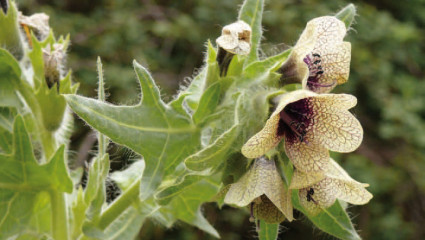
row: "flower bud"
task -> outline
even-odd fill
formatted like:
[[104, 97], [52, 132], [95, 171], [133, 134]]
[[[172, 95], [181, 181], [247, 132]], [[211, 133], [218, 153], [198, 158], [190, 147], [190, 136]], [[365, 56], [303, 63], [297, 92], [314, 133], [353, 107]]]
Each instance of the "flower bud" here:
[[59, 90], [59, 83], [62, 76], [63, 66], [65, 58], [65, 53], [66, 49], [64, 49], [64, 45], [62, 44], [56, 43], [54, 44], [53, 45], [53, 50], [50, 45], [48, 45], [42, 50], [43, 52], [43, 56], [45, 75], [45, 79], [48, 86], [50, 89], [56, 82]]
[[235, 54], [240, 55], [246, 55], [250, 52], [251, 46], [251, 28], [248, 24], [240, 20], [236, 22], [223, 27], [221, 37], [217, 38], [216, 42], [219, 47], [217, 57], [217, 62], [219, 63], [220, 71], [220, 75], [222, 76], [226, 75], [228, 67], [232, 59]]

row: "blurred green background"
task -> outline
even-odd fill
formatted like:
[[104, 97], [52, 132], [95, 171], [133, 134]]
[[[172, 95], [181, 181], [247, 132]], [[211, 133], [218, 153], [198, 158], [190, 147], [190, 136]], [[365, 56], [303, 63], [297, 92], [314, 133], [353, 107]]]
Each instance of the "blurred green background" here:
[[[352, 59], [350, 79], [348, 83], [338, 87], [335, 91], [354, 94], [359, 100], [353, 112], [360, 120], [365, 130], [364, 142], [358, 150], [351, 154], [335, 154], [334, 156], [356, 180], [369, 183], [374, 197], [368, 205], [348, 208], [354, 222], [363, 239], [425, 239], [425, 33], [425, 0], [371, 0], [352, 2], [359, 8], [356, 21], [345, 40], [352, 42]], [[164, 98], [169, 100], [186, 81], [201, 67], [206, 39], [214, 40], [220, 35], [221, 27], [235, 21], [242, 0], [188, 0], [182, 1], [114, 0], [17, 0], [19, 8], [27, 15], [37, 12], [46, 12], [50, 17], [50, 24], [57, 35], [71, 33], [71, 44], [67, 66], [73, 70], [74, 81], [81, 84], [79, 95], [94, 96], [97, 82], [96, 57], [100, 56], [103, 61], [110, 102], [124, 104], [137, 103], [139, 89], [131, 64], [134, 58], [150, 69], [161, 88]], [[267, 0], [263, 20], [264, 31], [263, 56], [275, 54], [294, 44], [308, 20], [320, 16], [333, 14], [350, 2], [345, 1], [290, 0]], [[215, 204], [205, 204], [204, 212], [212, 225], [216, 227], [223, 239], [252, 239], [256, 236], [254, 225], [248, 222], [248, 212], [225, 207], [220, 211]], [[208, 239], [212, 237], [184, 223], [178, 223], [173, 229], [165, 229], [155, 222], [147, 222], [139, 234], [142, 239]], [[77, 120], [72, 142], [73, 166], [83, 165], [90, 157], [90, 150], [95, 146], [95, 135], [81, 120]], [[296, 214], [299, 221], [281, 224], [281, 239], [333, 239], [313, 227], [302, 215]], [[135, 156], [127, 150], [112, 146], [113, 168], [122, 169]]]

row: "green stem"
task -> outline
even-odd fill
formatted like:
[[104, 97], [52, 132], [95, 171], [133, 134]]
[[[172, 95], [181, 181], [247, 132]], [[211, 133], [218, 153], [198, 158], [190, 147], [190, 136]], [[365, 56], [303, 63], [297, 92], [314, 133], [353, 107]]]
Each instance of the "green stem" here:
[[140, 189], [140, 181], [135, 181], [130, 187], [129, 189], [128, 189], [124, 192], [105, 210], [100, 217], [99, 221], [98, 226], [100, 229], [104, 229], [110, 224], [133, 203], [137, 200], [139, 195]]
[[52, 191], [49, 191], [51, 201], [52, 223], [52, 229], [53, 239], [58, 240], [67, 240], [69, 239], [68, 230], [68, 215], [67, 210], [64, 193], [58, 192], [54, 190], [50, 190]]

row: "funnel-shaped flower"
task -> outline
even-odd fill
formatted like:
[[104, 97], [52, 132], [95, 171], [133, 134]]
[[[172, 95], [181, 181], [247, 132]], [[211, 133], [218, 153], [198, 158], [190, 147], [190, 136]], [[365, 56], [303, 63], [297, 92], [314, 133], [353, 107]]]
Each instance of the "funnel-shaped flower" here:
[[295, 170], [292, 179], [290, 187], [292, 189], [299, 189], [299, 196], [301, 205], [310, 213], [314, 215], [320, 212], [324, 208], [328, 208], [334, 203], [337, 198], [355, 205], [359, 205], [366, 204], [374, 196], [364, 188], [370, 185], [358, 182], [353, 179], [332, 159], [330, 159], [329, 169], [323, 174], [308, 174]]
[[291, 195], [285, 187], [280, 175], [273, 160], [268, 160], [265, 158], [257, 158], [254, 162], [246, 174], [240, 178], [238, 182], [231, 184], [229, 189], [225, 197], [224, 202], [228, 204], [233, 204], [242, 207], [254, 203], [253, 210], [256, 217], [268, 221], [279, 221], [284, 219], [275, 211], [276, 207], [289, 221], [293, 220], [291, 199]]
[[351, 55], [351, 43], [342, 41], [346, 33], [346, 28], [344, 23], [335, 17], [329, 16], [324, 16], [312, 20], [308, 22], [306, 27], [293, 49], [289, 57], [279, 71], [282, 75], [282, 80], [288, 82], [301, 82], [304, 89], [307, 89], [319, 93], [324, 93], [329, 92], [337, 85], [344, 83], [348, 80]]
[[354, 96], [345, 94], [317, 94], [313, 92], [305, 90], [298, 90], [282, 95], [278, 105], [276, 109], [267, 121], [263, 129], [248, 140], [242, 148], [242, 154], [249, 158], [255, 158], [263, 155], [269, 150], [276, 146], [285, 137], [285, 150], [287, 155], [298, 170], [305, 172], [314, 172], [325, 171], [329, 163], [329, 154], [328, 150], [339, 152], [350, 152], [355, 150], [361, 143], [363, 136], [363, 131], [359, 121], [347, 110], [356, 105], [356, 99]]

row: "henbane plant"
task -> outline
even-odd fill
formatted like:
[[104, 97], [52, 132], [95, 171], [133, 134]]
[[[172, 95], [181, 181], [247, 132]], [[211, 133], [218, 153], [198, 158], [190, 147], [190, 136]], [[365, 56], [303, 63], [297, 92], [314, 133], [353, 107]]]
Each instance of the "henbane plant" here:
[[[105, 97], [102, 63], [98, 58], [99, 87], [97, 100], [76, 95], [78, 85], [71, 83], [71, 73], [65, 73], [66, 52], [70, 37], [56, 38], [48, 25], [47, 16], [43, 14], [27, 17], [18, 12], [14, 2], [1, 1], [0, 22], [0, 95], [0, 239], [134, 239], [147, 219], [152, 219], [169, 228], [177, 221], [184, 221], [218, 238], [219, 234], [203, 215], [202, 203], [215, 201], [220, 207], [224, 204], [248, 209], [260, 239], [276, 239], [282, 221], [296, 221], [294, 211], [300, 212], [322, 231], [341, 239], [360, 239], [346, 211], [346, 202], [353, 204], [366, 204], [373, 196], [364, 188], [369, 185], [355, 181], [329, 156], [329, 151], [352, 152], [361, 144], [363, 133], [360, 123], [348, 110], [356, 105], [356, 99], [353, 95], [328, 93], [348, 80], [352, 45], [342, 41], [356, 14], [355, 7], [350, 4], [334, 16], [319, 17], [310, 21], [294, 47], [273, 56], [259, 55], [262, 36], [261, 22], [264, 5], [264, 0], [245, 0], [234, 23], [225, 26], [215, 41], [207, 40], [204, 66], [197, 76], [169, 102], [163, 102], [159, 89], [147, 68], [134, 61], [133, 65], [141, 88], [141, 101], [133, 106], [118, 106], [107, 103]], [[88, 180], [83, 189], [81, 182], [81, 170], [70, 170], [67, 165], [69, 158], [66, 152], [72, 127], [71, 110], [98, 132], [98, 153], [87, 170]], [[110, 163], [107, 148], [109, 141], [126, 146], [141, 157], [123, 171], [110, 172]], [[106, 201], [106, 179], [114, 181], [120, 188], [121, 194], [109, 205]]]

